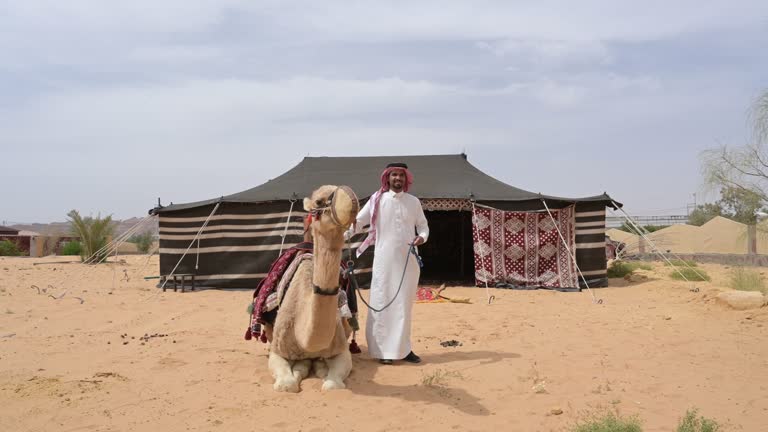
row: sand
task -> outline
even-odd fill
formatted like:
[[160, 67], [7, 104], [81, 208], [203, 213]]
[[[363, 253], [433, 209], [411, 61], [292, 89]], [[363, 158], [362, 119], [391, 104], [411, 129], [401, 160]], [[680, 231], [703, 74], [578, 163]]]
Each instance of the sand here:
[[[418, 365], [381, 366], [363, 354], [354, 356], [354, 369], [344, 390], [323, 394], [318, 378], [306, 379], [299, 394], [277, 394], [272, 389], [263, 344], [241, 338], [247, 324], [246, 307], [251, 291], [161, 292], [140, 276], [156, 273], [157, 260], [130, 255], [125, 263], [86, 268], [79, 264], [32, 265], [48, 259], [0, 258], [0, 431], [120, 431], [285, 430], [298, 431], [487, 430], [562, 431], [585, 413], [603, 407], [615, 407], [625, 414], [639, 414], [647, 431], [670, 431], [687, 408], [694, 407], [730, 426], [728, 430], [760, 431], [768, 424], [768, 309], [735, 312], [717, 304], [713, 296], [727, 284], [728, 268], [705, 265], [714, 281], [697, 285], [698, 293], [689, 284], [670, 280], [664, 267], [658, 265], [649, 280], [637, 284], [612, 279], [612, 287], [593, 291], [604, 303], [594, 305], [589, 293], [492, 290], [496, 302], [488, 306], [483, 288], [449, 288], [445, 294], [470, 297], [474, 304], [415, 304], [413, 344], [425, 363]], [[455, 339], [463, 345], [443, 348], [440, 342]]]
[[[744, 254], [748, 253], [747, 240], [747, 225], [719, 216], [699, 227], [688, 225], [674, 225], [651, 233], [647, 237], [663, 251], [669, 250], [675, 253], [687, 254], [700, 253], [723, 254]], [[616, 229], [610, 229], [605, 232], [611, 239], [623, 242], [627, 245], [626, 249], [629, 254], [639, 253], [639, 236]], [[768, 225], [760, 225], [757, 231], [757, 254], [768, 254]], [[647, 244], [645, 252], [650, 253], [653, 249]]]

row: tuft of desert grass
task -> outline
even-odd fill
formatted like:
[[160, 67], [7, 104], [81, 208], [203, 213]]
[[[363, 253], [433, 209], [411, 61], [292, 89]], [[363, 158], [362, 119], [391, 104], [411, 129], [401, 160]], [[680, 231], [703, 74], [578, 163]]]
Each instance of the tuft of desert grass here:
[[702, 269], [697, 269], [686, 267], [676, 267], [676, 269], [670, 273], [670, 277], [676, 280], [701, 281], [710, 281], [711, 279], [709, 275]]
[[610, 278], [622, 278], [638, 269], [647, 270], [652, 270], [653, 267], [650, 264], [641, 262], [633, 261], [627, 261], [617, 260], [613, 261], [607, 270], [607, 276]]
[[575, 423], [569, 430], [569, 432], [642, 432], [642, 423], [638, 416], [631, 416], [625, 417], [614, 411], [598, 411], [600, 412], [584, 414], [582, 418]]
[[721, 431], [721, 425], [716, 420], [707, 418], [703, 416], [698, 416], [698, 410], [694, 408], [687, 411], [685, 415], [680, 421], [675, 431], [678, 432], [714, 432]]
[[665, 261], [664, 266], [668, 266], [672, 265], [676, 267], [697, 267], [697, 263], [694, 261], [690, 260], [674, 259], [673, 259], [668, 262]]
[[732, 289], [743, 291], [758, 291], [768, 295], [768, 288], [762, 275], [756, 270], [739, 266], [731, 269], [729, 285]]

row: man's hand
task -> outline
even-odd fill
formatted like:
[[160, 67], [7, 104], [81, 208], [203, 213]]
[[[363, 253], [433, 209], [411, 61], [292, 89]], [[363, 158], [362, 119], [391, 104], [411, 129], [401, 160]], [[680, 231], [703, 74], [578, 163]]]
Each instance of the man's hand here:
[[413, 241], [412, 244], [416, 246], [419, 246], [425, 243], [425, 240], [420, 236], [416, 236]]

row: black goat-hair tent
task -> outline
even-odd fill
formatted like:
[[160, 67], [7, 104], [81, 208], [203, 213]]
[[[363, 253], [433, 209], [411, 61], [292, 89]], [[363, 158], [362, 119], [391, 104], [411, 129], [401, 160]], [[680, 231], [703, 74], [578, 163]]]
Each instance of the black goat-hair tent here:
[[[449, 281], [475, 283], [472, 231], [472, 203], [513, 211], [543, 211], [543, 199], [551, 210], [575, 205], [575, 228], [576, 262], [590, 287], [607, 286], [605, 242], [605, 208], [614, 206], [613, 200], [606, 194], [582, 198], [565, 198], [538, 194], [510, 186], [486, 174], [468, 162], [466, 154], [448, 155], [353, 157], [307, 157], [286, 173], [259, 186], [217, 199], [152, 208], [150, 213], [159, 215], [160, 239], [160, 273], [167, 276], [179, 263], [174, 273], [193, 273], [199, 286], [223, 288], [254, 288], [265, 275], [280, 251], [302, 241], [304, 213], [302, 199], [324, 184], [348, 185], [357, 193], [363, 203], [378, 189], [381, 170], [390, 162], [406, 162], [415, 179], [410, 193], [421, 199], [430, 227], [430, 241], [419, 248], [423, 260], [422, 281]], [[374, 248], [370, 247], [357, 261], [356, 266], [362, 285], [369, 281]], [[350, 241], [353, 252], [366, 234], [359, 234]], [[209, 223], [196, 241], [196, 234], [210, 215]], [[188, 252], [180, 264], [179, 259], [189, 247]], [[217, 203], [220, 207], [210, 216]]]

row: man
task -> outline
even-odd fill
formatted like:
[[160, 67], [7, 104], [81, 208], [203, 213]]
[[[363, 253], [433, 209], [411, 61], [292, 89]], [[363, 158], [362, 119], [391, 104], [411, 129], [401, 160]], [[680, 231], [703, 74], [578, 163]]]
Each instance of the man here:
[[372, 242], [375, 246], [370, 297], [371, 307], [382, 311], [369, 311], [366, 326], [366, 335], [370, 357], [380, 359], [381, 364], [390, 364], [399, 359], [418, 364], [421, 360], [412, 350], [410, 338], [411, 332], [411, 315], [420, 273], [420, 267], [415, 255], [410, 253], [411, 245], [419, 246], [427, 241], [429, 233], [427, 221], [418, 198], [407, 193], [414, 179], [404, 163], [388, 164], [381, 177], [381, 188], [372, 195], [357, 217], [356, 224], [349, 231], [348, 236], [370, 224], [369, 234], [357, 251], [358, 257]]

